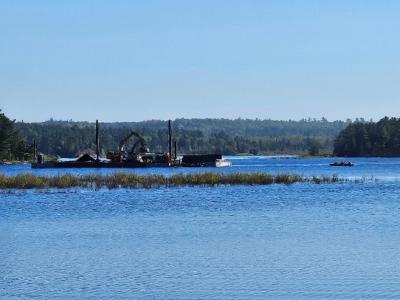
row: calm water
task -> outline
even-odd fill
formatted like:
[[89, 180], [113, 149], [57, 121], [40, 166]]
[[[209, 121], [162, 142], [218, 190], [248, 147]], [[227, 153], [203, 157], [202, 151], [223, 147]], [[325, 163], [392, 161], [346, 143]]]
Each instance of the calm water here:
[[[219, 172], [249, 171], [290, 172], [319, 175], [335, 173], [343, 177], [357, 178], [373, 176], [379, 180], [360, 183], [333, 184], [325, 185], [297, 184], [290, 186], [275, 185], [262, 187], [246, 186], [208, 188], [185, 188], [97, 191], [75, 189], [64, 191], [24, 191], [0, 192], [0, 299], [400, 299], [400, 159], [353, 159], [357, 166], [351, 168], [332, 168], [326, 165], [333, 159], [275, 159], [259, 157], [232, 159], [234, 166]], [[130, 172], [152, 173], [197, 172], [197, 169], [145, 169]], [[29, 166], [0, 166], [0, 172], [10, 174], [30, 171]], [[114, 170], [66, 170], [75, 173], [93, 172], [106, 173]], [[63, 170], [36, 170], [38, 174], [66, 172]]]

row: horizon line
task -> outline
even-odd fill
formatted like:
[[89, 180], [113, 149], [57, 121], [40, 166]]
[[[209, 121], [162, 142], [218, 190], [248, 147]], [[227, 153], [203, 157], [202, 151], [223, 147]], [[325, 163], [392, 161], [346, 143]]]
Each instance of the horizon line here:
[[[239, 120], [260, 121], [289, 122], [327, 122], [331, 123], [338, 122], [354, 122], [358, 121], [365, 122], [377, 122], [377, 120], [373, 118], [358, 117], [352, 118], [330, 120], [324, 117], [317, 118], [313, 117], [306, 117], [299, 119], [284, 119], [262, 118], [249, 118], [239, 117], [233, 118], [219, 117], [221, 118], [213, 117], [206, 117], [202, 118], [196, 117], [191, 118], [189, 117], [179, 117], [181, 118], [161, 119], [148, 119], [125, 121], [108, 121], [110, 120], [102, 121], [101, 119], [97, 119], [101, 123], [130, 123], [157, 122], [166, 122], [169, 120], [173, 121], [182, 120], [220, 120], [235, 121]], [[57, 119], [50, 117], [49, 119], [41, 121], [26, 121], [22, 120], [14, 119], [15, 122], [20, 123], [40, 123], [53, 122], [76, 123], [95, 123], [96, 119], [90, 120], [83, 120], [63, 119]], [[384, 117], [380, 117], [378, 121], [382, 119], [387, 117], [392, 118], [396, 117], [382, 116]]]

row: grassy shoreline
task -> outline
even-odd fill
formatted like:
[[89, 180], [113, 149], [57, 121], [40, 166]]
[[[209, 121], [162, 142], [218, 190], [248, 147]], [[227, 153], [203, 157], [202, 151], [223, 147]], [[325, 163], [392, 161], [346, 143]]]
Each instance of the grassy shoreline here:
[[169, 187], [192, 186], [208, 186], [231, 185], [265, 185], [278, 184], [311, 183], [315, 184], [326, 183], [334, 183], [348, 181], [347, 179], [338, 178], [336, 175], [326, 176], [313, 176], [309, 177], [295, 174], [276, 174], [274, 175], [266, 173], [233, 173], [229, 174], [213, 173], [181, 174], [176, 174], [171, 176], [157, 175], [143, 175], [123, 173], [117, 173], [109, 175], [76, 175], [68, 174], [53, 176], [48, 176], [36, 175], [29, 173], [26, 173], [13, 176], [0, 175], [0, 190], [21, 189], [38, 189], [61, 188], [61, 189], [78, 187], [95, 189], [104, 188], [112, 189], [119, 188], [150, 188]]

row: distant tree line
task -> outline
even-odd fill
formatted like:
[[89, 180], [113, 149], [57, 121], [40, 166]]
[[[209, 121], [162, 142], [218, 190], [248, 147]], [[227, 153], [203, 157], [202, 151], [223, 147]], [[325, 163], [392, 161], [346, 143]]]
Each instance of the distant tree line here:
[[[228, 119], [176, 119], [173, 123], [173, 138], [177, 143], [178, 154], [191, 153], [220, 153], [225, 155], [244, 154], [264, 155], [271, 154], [307, 154], [312, 155], [331, 154], [333, 150], [333, 143], [338, 133], [348, 125], [350, 121], [341, 121], [329, 122], [324, 118], [320, 120], [312, 119], [305, 119], [298, 121], [286, 121], [239, 119], [232, 120]], [[58, 155], [62, 157], [71, 157], [95, 148], [95, 127], [94, 123], [85, 122], [59, 121], [50, 120], [42, 123], [28, 123], [20, 122], [16, 124], [23, 137], [28, 141], [36, 140], [40, 151], [45, 154]], [[100, 123], [101, 149], [103, 155], [108, 151], [113, 151], [117, 150], [119, 142], [127, 135], [130, 130], [136, 130], [145, 138], [151, 151], [158, 152], [167, 152], [167, 126], [165, 121], [154, 120], [139, 122], [126, 122]], [[133, 144], [133, 140], [129, 146]]]
[[389, 157], [400, 156], [400, 118], [390, 118], [386, 117], [377, 122], [356, 122], [348, 125], [338, 136], [334, 143], [334, 154], [338, 156], [372, 156]]
[[[239, 119], [176, 119], [173, 123], [173, 140], [177, 142], [178, 154], [191, 153], [219, 153], [227, 155], [243, 154], [266, 155], [271, 154], [328, 155], [333, 154], [339, 156], [400, 156], [400, 118], [390, 118], [386, 117], [376, 123], [362, 119], [330, 122], [325, 119], [305, 119], [298, 121], [286, 121]], [[87, 122], [59, 121], [50, 120], [40, 123], [32, 123], [16, 122], [7, 118], [0, 110], [0, 160], [30, 160], [33, 150], [31, 145], [35, 140], [42, 153], [64, 157], [71, 157], [95, 150], [95, 124]], [[139, 122], [123, 122], [101, 123], [101, 151], [104, 156], [107, 151], [116, 151], [119, 143], [131, 130], [135, 130], [143, 136], [151, 150], [155, 152], [167, 152], [167, 127], [165, 121], [156, 120]], [[126, 146], [131, 147], [135, 140]]]

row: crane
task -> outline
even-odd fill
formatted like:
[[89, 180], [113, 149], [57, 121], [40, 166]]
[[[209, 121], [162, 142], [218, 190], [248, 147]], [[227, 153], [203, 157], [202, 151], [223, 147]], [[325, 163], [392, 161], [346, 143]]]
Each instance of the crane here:
[[120, 141], [119, 146], [119, 153], [124, 152], [125, 144], [129, 141], [130, 137], [131, 139], [134, 135], [137, 139], [138, 137], [138, 142], [136, 142], [132, 148], [132, 151], [130, 152], [134, 151], [134, 150], [139, 143], [140, 143], [141, 147], [139, 148], [139, 152], [141, 153], [145, 153], [149, 152], [149, 149], [144, 138], [138, 133], [132, 130], [125, 138]]
[[138, 133], [137, 132], [132, 130], [125, 138], [120, 141], [119, 146], [119, 155], [120, 161], [122, 161], [124, 156], [125, 156], [125, 145], [132, 137], [136, 137], [138, 140], [133, 146], [130, 152], [130, 154], [134, 154], [136, 148], [140, 143], [139, 153], [148, 153], [149, 149], [144, 138]]
[[[107, 154], [107, 158], [110, 159], [115, 162], [120, 162], [128, 160], [134, 160], [141, 156], [136, 155], [135, 151], [138, 145], [140, 145], [139, 152], [138, 154], [144, 153], [148, 153], [149, 149], [144, 138], [138, 133], [137, 132], [132, 130], [129, 134], [120, 141], [118, 149], [118, 152], [108, 152]], [[128, 154], [125, 148], [125, 147], [127, 143], [132, 137], [136, 137], [138, 139], [134, 144], [129, 153]]]

